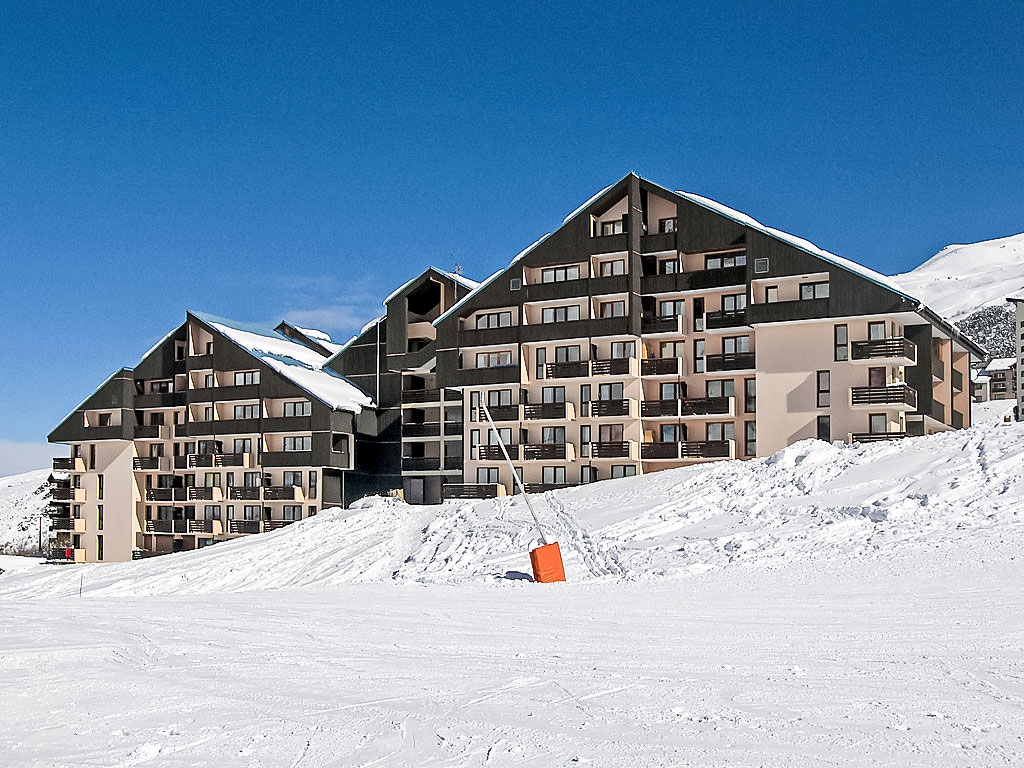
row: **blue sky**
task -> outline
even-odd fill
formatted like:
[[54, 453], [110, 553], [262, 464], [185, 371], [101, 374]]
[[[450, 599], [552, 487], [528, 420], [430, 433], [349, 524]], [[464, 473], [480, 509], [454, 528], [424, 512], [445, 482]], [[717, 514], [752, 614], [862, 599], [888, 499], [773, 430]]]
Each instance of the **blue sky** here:
[[20, 467], [11, 457], [33, 457], [31, 446], [113, 370], [131, 364], [190, 308], [253, 322], [292, 318], [345, 336], [376, 313], [381, 298], [421, 267], [459, 262], [468, 276], [487, 276], [597, 190], [633, 170], [659, 183], [704, 194], [886, 273], [909, 269], [948, 243], [988, 239], [1024, 231], [1024, 58], [1018, 36], [1024, 17], [1019, 3], [792, 3], [777, 9], [759, 3], [514, 5], [376, 3], [266, 6], [184, 3], [142, 10], [141, 4], [5, 4], [0, 32], [0, 251], [3, 267], [0, 290], [6, 327], [0, 358], [0, 474]]

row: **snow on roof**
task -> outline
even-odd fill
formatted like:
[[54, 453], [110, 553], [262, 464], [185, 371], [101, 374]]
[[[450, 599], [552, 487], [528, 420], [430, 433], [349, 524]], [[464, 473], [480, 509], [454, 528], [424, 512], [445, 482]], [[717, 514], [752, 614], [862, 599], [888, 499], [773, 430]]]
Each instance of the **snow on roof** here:
[[562, 223], [563, 225], [569, 221], [596, 200], [603, 195], [615, 185], [609, 185], [594, 195], [579, 206], [571, 213], [563, 219]]
[[1016, 365], [1018, 359], [1014, 358], [998, 358], [993, 360], [985, 367], [984, 372], [1008, 370]]
[[275, 331], [261, 326], [233, 321], [202, 313], [192, 312], [194, 316], [206, 323], [316, 398], [335, 409], [358, 413], [365, 407], [375, 407], [373, 399], [345, 378], [323, 366], [329, 358], [294, 341]]
[[449, 272], [433, 267], [438, 272], [445, 275], [454, 281], [459, 283], [470, 290], [476, 289], [480, 284], [479, 282], [469, 279], [462, 275], [457, 273]]
[[338, 346], [337, 350], [325, 361], [324, 366], [326, 366], [343, 352], [347, 349], [372, 327], [386, 318], [385, 314], [370, 321], [361, 328], [358, 334], [352, 336], [343, 344]]
[[777, 229], [765, 226], [752, 217], [709, 198], [680, 190], [675, 193], [694, 203], [791, 245], [797, 248], [865, 278], [920, 304], [920, 300], [912, 296], [888, 277], [857, 263], [822, 249], [809, 241]]
[[461, 275], [457, 275], [440, 269], [431, 265], [424, 273], [417, 275], [404, 283], [385, 298], [382, 303], [385, 305], [405, 290], [410, 285], [421, 277], [428, 271], [433, 271], [445, 276], [462, 285], [472, 291], [479, 287], [480, 284]]
[[331, 336], [325, 332], [318, 330], [305, 328], [292, 324], [292, 327], [299, 331], [311, 339], [330, 342], [332, 341]]
[[479, 292], [485, 288], [499, 276], [533, 250], [551, 235], [551, 233], [547, 233], [516, 255], [507, 266], [497, 271], [481, 283], [474, 289], [437, 318], [431, 325], [436, 326]]

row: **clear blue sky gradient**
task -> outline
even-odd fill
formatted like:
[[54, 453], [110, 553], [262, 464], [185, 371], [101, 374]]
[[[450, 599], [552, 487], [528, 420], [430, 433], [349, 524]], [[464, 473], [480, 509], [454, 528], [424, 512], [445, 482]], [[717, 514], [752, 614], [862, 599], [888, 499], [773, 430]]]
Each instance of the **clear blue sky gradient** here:
[[593, 193], [632, 170], [669, 187], [699, 192], [889, 274], [911, 268], [946, 244], [994, 238], [1024, 231], [1024, 13], [1018, 3], [791, 3], [774, 10], [760, 3], [666, 4], [423, 4], [419, 3], [289, 4], [255, 12], [246, 4], [46, 4], [5, 4], [0, 25], [0, 243], [4, 332], [0, 350], [0, 439], [37, 442], [114, 369], [131, 365], [190, 308], [255, 322], [290, 317], [345, 337], [377, 311], [381, 297], [426, 265], [461, 263], [467, 276], [486, 277]]

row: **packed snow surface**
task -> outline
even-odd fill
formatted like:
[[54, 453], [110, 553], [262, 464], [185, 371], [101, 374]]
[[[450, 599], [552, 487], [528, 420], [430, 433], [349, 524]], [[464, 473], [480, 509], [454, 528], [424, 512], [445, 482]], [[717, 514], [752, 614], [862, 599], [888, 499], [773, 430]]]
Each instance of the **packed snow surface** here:
[[329, 511], [276, 532], [190, 552], [126, 564], [26, 567], [0, 576], [0, 689], [7, 717], [0, 719], [0, 750], [9, 765], [261, 765], [818, 766], [822, 765], [1015, 766], [1024, 758], [1024, 604], [1020, 597], [1024, 535], [1024, 425], [998, 423], [1001, 411], [990, 407], [985, 422], [969, 430], [889, 443], [847, 446], [805, 441], [759, 461], [721, 463], [605, 482], [535, 497], [541, 523], [564, 551], [569, 583], [539, 586], [525, 579], [536, 534], [520, 498], [414, 507], [392, 500], [368, 499], [351, 511]]
[[[36, 470], [29, 472], [0, 478], [0, 553], [22, 553], [38, 550], [40, 521], [48, 504], [46, 483], [50, 474], [50, 470]], [[49, 528], [47, 518], [43, 530], [44, 536]]]
[[961, 319], [984, 307], [1005, 305], [1007, 297], [1024, 293], [1024, 233], [1012, 236], [970, 244], [949, 245], [912, 271], [898, 275], [892, 278], [943, 316], [955, 320]]

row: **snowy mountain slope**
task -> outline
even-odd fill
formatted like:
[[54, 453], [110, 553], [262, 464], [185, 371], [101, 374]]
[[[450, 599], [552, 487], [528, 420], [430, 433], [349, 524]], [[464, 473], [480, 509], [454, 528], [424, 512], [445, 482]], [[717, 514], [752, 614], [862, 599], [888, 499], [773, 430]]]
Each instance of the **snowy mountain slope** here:
[[1008, 237], [964, 245], [949, 245], [913, 270], [893, 277], [895, 282], [943, 316], [954, 321], [963, 319], [984, 307], [1005, 305], [1006, 296], [1024, 293], [1024, 233]]
[[[570, 581], [631, 581], [678, 577], [734, 564], [814, 557], [877, 557], [894, 548], [938, 545], [993, 530], [1024, 543], [1024, 424], [1000, 425], [993, 419], [972, 429], [894, 442], [851, 446], [804, 440], [766, 459], [716, 463], [547, 493], [537, 499], [538, 512], [550, 538], [560, 542]], [[43, 569], [0, 580], [0, 598], [77, 594], [82, 576], [85, 593], [101, 595], [197, 594], [338, 585], [355, 582], [481, 583], [530, 571], [527, 551], [538, 542], [523, 500], [509, 497], [484, 502], [460, 501], [433, 507], [410, 506], [393, 499], [366, 499], [357, 510], [333, 510], [272, 533], [221, 544], [204, 550], [131, 563]]]
[[48, 519], [44, 517], [47, 501], [45, 484], [50, 472], [49, 470], [36, 470], [31, 472], [0, 478], [0, 553], [16, 553], [33, 552], [38, 549], [39, 521], [43, 517], [45, 535], [48, 528]]

